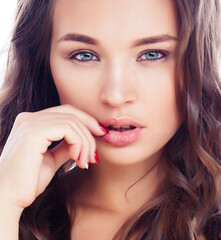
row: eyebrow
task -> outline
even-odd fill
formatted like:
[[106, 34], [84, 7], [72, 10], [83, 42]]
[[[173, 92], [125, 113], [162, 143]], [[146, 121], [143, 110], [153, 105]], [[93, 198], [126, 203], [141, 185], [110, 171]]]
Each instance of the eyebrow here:
[[84, 43], [94, 45], [98, 45], [100, 44], [99, 41], [93, 38], [86, 35], [79, 34], [75, 33], [68, 33], [58, 40], [58, 42], [65, 41], [75, 41]]
[[[162, 35], [153, 36], [140, 39], [133, 42], [132, 47], [137, 47], [142, 45], [153, 44], [161, 42], [170, 41], [177, 41], [177, 37], [166, 34], [162, 34]], [[67, 41], [73, 41], [80, 42], [93, 45], [98, 45], [101, 43], [96, 39], [86, 35], [74, 33], [68, 33], [58, 40], [58, 42]]]
[[177, 37], [166, 34], [162, 34], [162, 35], [153, 36], [144, 38], [134, 41], [135, 42], [131, 45], [134, 47], [140, 46], [142, 45], [153, 44], [161, 42], [172, 41], [176, 41], [178, 40]]

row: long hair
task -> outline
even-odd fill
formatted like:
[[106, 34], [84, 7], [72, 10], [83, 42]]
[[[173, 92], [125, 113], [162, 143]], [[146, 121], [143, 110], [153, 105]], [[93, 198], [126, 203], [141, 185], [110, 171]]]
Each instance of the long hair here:
[[51, 33], [53, 9], [53, 1], [29, 1], [19, 0], [17, 6], [17, 11], [15, 25], [9, 51], [7, 68], [5, 80], [1, 89], [0, 101], [1, 121], [1, 127], [0, 148], [3, 147], [8, 136], [16, 116], [21, 112], [27, 111], [31, 112], [36, 111], [60, 104], [59, 103], [59, 98], [50, 71], [49, 60]]
[[[221, 227], [220, 207], [221, 201], [221, 83], [219, 71], [219, 63], [221, 56], [221, 8], [220, 0], [175, 0], [179, 24], [179, 29], [176, 66], [176, 86], [177, 104], [183, 119], [182, 125], [174, 136], [165, 147], [166, 160], [164, 163], [169, 173], [167, 179], [165, 191], [153, 201], [146, 204], [130, 219], [119, 229], [114, 238], [124, 240], [134, 239], [147, 240], [198, 240], [203, 235], [208, 240], [218, 240]], [[49, 58], [54, 0], [19, 0], [16, 21], [10, 49], [7, 72], [4, 84], [1, 91], [0, 102], [0, 149], [2, 150], [17, 114], [24, 111], [36, 111], [53, 106], [59, 105], [59, 98], [54, 84], [49, 65]], [[77, 169], [67, 173], [61, 168], [56, 174], [45, 191], [35, 200], [33, 204], [24, 210], [20, 222], [20, 239], [25, 240], [29, 239], [66, 240], [70, 239], [71, 227], [72, 220], [67, 211], [67, 206], [70, 202], [70, 197], [73, 192], [73, 177], [79, 173]]]

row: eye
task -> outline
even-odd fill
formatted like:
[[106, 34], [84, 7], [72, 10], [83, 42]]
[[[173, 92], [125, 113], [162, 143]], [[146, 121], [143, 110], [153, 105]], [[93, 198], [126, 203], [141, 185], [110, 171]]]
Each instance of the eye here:
[[150, 51], [148, 51], [141, 55], [138, 59], [138, 61], [155, 61], [163, 58], [167, 56], [167, 53], [162, 51], [154, 50]]
[[70, 60], [82, 62], [98, 61], [99, 61], [98, 57], [93, 54], [92, 52], [86, 51], [77, 51], [79, 52], [74, 52], [69, 55], [68, 57]]

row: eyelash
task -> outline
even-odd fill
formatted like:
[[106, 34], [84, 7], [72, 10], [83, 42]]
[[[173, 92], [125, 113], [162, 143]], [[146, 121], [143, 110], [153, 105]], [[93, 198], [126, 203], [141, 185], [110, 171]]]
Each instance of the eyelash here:
[[[72, 53], [68, 55], [68, 59], [70, 59], [72, 61], [76, 61], [82, 63], [88, 63], [96, 61], [99, 61], [99, 57], [97, 57], [95, 53], [90, 51], [91, 50], [80, 50], [78, 51], [72, 52]], [[141, 53], [139, 58], [136, 60], [139, 62], [147, 61], [152, 62], [156, 62], [162, 59], [167, 57], [169, 54], [168, 52], [160, 50], [148, 50], [150, 51], [145, 51]], [[93, 56], [92, 59], [92, 60], [80, 60], [75, 57], [81, 54], [86, 54], [84, 53], [88, 53]], [[154, 54], [158, 54], [162, 56], [159, 57], [154, 59], [142, 59], [140, 58], [146, 54], [150, 54], [150, 53]], [[93, 60], [93, 58], [96, 57], [96, 60]]]

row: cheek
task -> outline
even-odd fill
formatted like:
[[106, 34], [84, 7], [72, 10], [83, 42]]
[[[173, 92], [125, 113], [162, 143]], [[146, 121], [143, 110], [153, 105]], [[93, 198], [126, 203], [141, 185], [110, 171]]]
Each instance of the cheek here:
[[169, 61], [168, 63], [162, 64], [158, 67], [157, 65], [146, 72], [146, 76], [147, 78], [144, 86], [143, 96], [147, 111], [150, 115], [149, 122], [151, 126], [155, 129], [155, 131], [171, 135], [175, 133], [181, 122], [177, 105], [176, 95], [175, 88], [175, 72], [174, 61]]
[[75, 66], [71, 62], [67, 62], [64, 60], [51, 59], [51, 63], [50, 61], [52, 75], [58, 92], [61, 104], [70, 104], [80, 108], [84, 108], [85, 104], [89, 102], [94, 98], [94, 94], [96, 94], [96, 87], [95, 78], [93, 79], [90, 77], [95, 75], [88, 71], [84, 71], [83, 68], [77, 71]]

